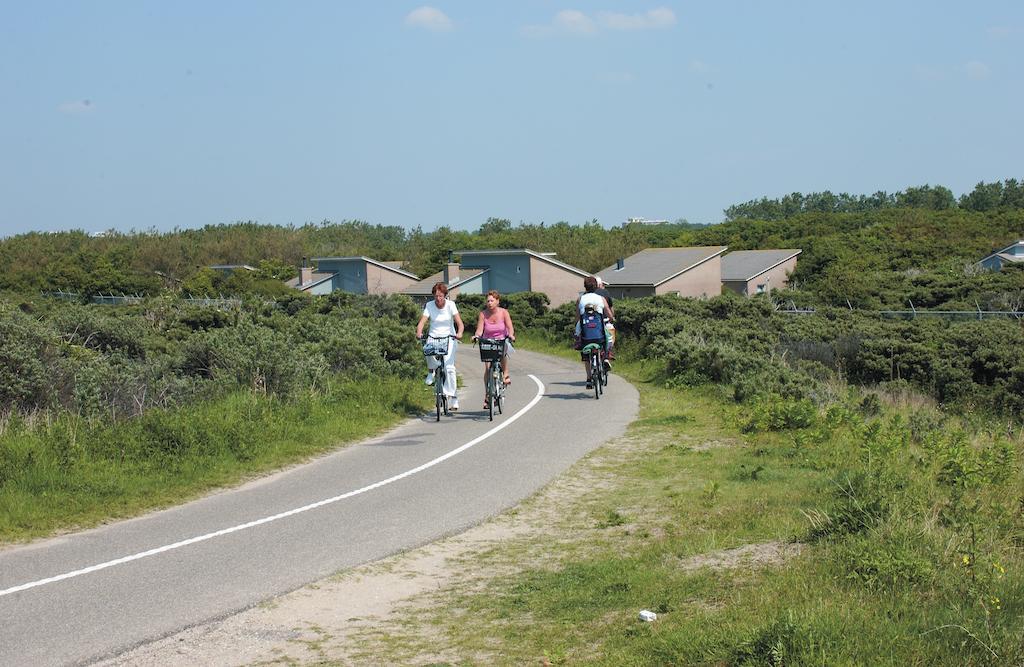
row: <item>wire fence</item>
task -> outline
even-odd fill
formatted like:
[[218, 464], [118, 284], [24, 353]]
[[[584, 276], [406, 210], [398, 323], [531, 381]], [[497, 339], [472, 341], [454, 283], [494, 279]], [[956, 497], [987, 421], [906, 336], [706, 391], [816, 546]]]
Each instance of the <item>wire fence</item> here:
[[[59, 290], [55, 291], [43, 292], [43, 295], [62, 300], [83, 303], [90, 303], [104, 305], [134, 305], [142, 303], [147, 297], [143, 295], [135, 294], [131, 295], [125, 294], [104, 294], [92, 295], [86, 298], [80, 293]], [[181, 301], [190, 305], [204, 307], [211, 307], [225, 309], [240, 308], [242, 304], [242, 299], [235, 297], [226, 297], [222, 295], [215, 297], [195, 297], [191, 295], [181, 297]]]
[[[867, 314], [874, 314], [886, 319], [897, 319], [912, 320], [918, 318], [935, 318], [956, 321], [1012, 318], [1017, 319], [1024, 319], [1024, 311], [1018, 310], [1006, 310], [1002, 311], [977, 309], [973, 310], [927, 310], [917, 309], [913, 307], [909, 310], [874, 310], [856, 309], [849, 305], [849, 310]], [[777, 308], [776, 312], [791, 315], [814, 315], [817, 311], [813, 308], [798, 308], [792, 305], [788, 308]]]

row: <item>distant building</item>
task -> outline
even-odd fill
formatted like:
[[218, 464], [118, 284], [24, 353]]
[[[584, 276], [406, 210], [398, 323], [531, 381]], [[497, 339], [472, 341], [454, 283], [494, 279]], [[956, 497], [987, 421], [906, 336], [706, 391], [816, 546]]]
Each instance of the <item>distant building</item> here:
[[630, 217], [626, 219], [626, 224], [651, 225], [655, 225], [668, 223], [670, 221], [664, 219], [654, 220], [649, 220], [645, 218], [641, 217]]
[[254, 267], [246, 264], [218, 264], [216, 265], [211, 265], [207, 268], [227, 274], [229, 274], [237, 270], [250, 271], [250, 272], [258, 270]]
[[1013, 244], [993, 253], [976, 263], [976, 265], [984, 269], [995, 271], [1001, 270], [1006, 264], [1017, 263], [1024, 261], [1024, 240], [1019, 240]]
[[456, 253], [461, 256], [461, 270], [477, 269], [481, 271], [479, 287], [481, 294], [493, 289], [502, 294], [529, 291], [546, 293], [552, 306], [574, 301], [582, 290], [582, 281], [590, 273], [555, 259], [555, 253], [542, 253], [527, 249], [507, 249], [503, 250], [467, 250]]
[[418, 282], [402, 290], [401, 293], [408, 295], [417, 301], [425, 301], [431, 299], [433, 287], [439, 282], [445, 283], [449, 289], [448, 296], [453, 300], [457, 300], [459, 293], [476, 294], [483, 294], [483, 282], [486, 269], [462, 269], [458, 263], [448, 262], [443, 270], [422, 279]]
[[721, 291], [721, 257], [727, 246], [706, 247], [658, 248], [648, 248], [626, 258], [617, 260], [616, 264], [600, 271], [597, 275], [606, 283], [606, 287], [614, 298], [642, 297], [663, 294], [676, 294], [680, 296], [701, 298], [717, 296]]
[[385, 294], [398, 293], [420, 280], [417, 276], [401, 268], [401, 262], [393, 261], [381, 261], [362, 256], [328, 257], [312, 258], [316, 265], [316, 269], [304, 266], [300, 268], [300, 276], [285, 282], [291, 287], [314, 294], [325, 294], [340, 290], [360, 294]]
[[789, 276], [795, 268], [800, 249], [767, 249], [757, 250], [734, 251], [722, 256], [722, 286], [741, 295], [748, 296], [785, 287]]

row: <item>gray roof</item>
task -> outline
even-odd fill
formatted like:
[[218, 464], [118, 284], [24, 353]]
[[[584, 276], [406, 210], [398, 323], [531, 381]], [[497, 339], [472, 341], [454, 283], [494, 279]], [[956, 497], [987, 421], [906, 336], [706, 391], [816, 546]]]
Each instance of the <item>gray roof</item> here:
[[802, 252], [800, 249], [767, 249], [763, 250], [747, 250], [730, 252], [722, 257], [722, 281], [748, 281], [772, 269]]
[[621, 270], [615, 265], [605, 268], [596, 274], [607, 284], [614, 286], [640, 285], [647, 286], [656, 286], [706, 261], [723, 253], [727, 246], [711, 246], [709, 247], [649, 248], [641, 251], [625, 259]]
[[[412, 296], [431, 295], [433, 286], [438, 282], [443, 282], [444, 271], [442, 270], [425, 278], [399, 292]], [[460, 269], [458, 280], [448, 284], [450, 289], [461, 285], [487, 271], [489, 269]]]
[[530, 256], [576, 274], [583, 277], [590, 276], [588, 272], [558, 260], [554, 259], [555, 253], [543, 253], [527, 249], [500, 249], [496, 250], [466, 250], [455, 252], [464, 258], [468, 256], [522, 255]]
[[361, 261], [381, 267], [388, 270], [413, 279], [418, 279], [418, 276], [399, 267], [403, 263], [399, 261], [384, 261], [378, 260], [364, 256], [345, 256], [343, 257], [317, 257], [312, 259], [318, 263], [325, 260], [330, 261], [352, 260]]
[[285, 281], [285, 284], [290, 287], [305, 291], [333, 277], [336, 274], [333, 272], [313, 272], [311, 275], [311, 280], [305, 284], [300, 286], [299, 282], [301, 278], [301, 275]]
[[1024, 245], [1024, 240], [1020, 240], [1014, 243], [988, 255], [978, 262], [976, 263], [980, 264], [985, 261], [994, 257], [999, 257], [1005, 261], [1009, 261], [1014, 262], [1021, 261], [1021, 257], [1013, 255], [1010, 251]]
[[243, 264], [216, 264], [214, 265], [210, 265], [208, 268], [216, 270], [232, 270], [243, 269], [249, 271], [256, 271], [257, 269], [251, 265]]

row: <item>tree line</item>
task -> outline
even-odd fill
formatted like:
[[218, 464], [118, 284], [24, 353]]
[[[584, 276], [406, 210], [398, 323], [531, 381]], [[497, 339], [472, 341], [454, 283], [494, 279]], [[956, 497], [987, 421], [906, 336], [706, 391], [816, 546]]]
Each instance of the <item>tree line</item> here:
[[1002, 208], [1024, 208], [1024, 182], [1019, 182], [1015, 179], [1008, 179], [1002, 182], [987, 183], [979, 182], [972, 192], [962, 195], [958, 200], [947, 187], [924, 185], [893, 193], [879, 191], [869, 195], [836, 194], [828, 191], [805, 194], [796, 192], [774, 199], [764, 197], [728, 207], [724, 212], [727, 221], [742, 219], [765, 220], [780, 220], [804, 213], [858, 213], [898, 208], [911, 208], [938, 211], [959, 208], [972, 211], [992, 211]]
[[[278, 298], [291, 291], [282, 282], [296, 275], [304, 257], [364, 255], [382, 260], [403, 260], [406, 269], [423, 277], [443, 268], [450, 250], [520, 248], [556, 253], [559, 259], [592, 273], [647, 247], [724, 245], [730, 249], [797, 248], [803, 250], [789, 289], [774, 298], [812, 307], [829, 305], [873, 309], [933, 308], [1015, 310], [1024, 302], [1024, 272], [1009, 270], [995, 274], [978, 272], [973, 265], [985, 255], [1024, 236], [1024, 202], [1021, 183], [1011, 180], [980, 185], [957, 201], [946, 187], [915, 186], [893, 195], [791, 195], [781, 200], [763, 200], [739, 214], [744, 205], [729, 207], [724, 223], [702, 226], [684, 222], [606, 227], [593, 220], [580, 224], [513, 223], [505, 218], [489, 218], [475, 230], [405, 228], [351, 221], [285, 226], [243, 222], [161, 232], [153, 231], [110, 232], [97, 238], [80, 231], [24, 234], [0, 240], [0, 289], [15, 292], [65, 291], [89, 295], [117, 293], [152, 295], [176, 292], [195, 296], [244, 295]], [[248, 264], [257, 270], [228, 273], [209, 269], [214, 264]]]

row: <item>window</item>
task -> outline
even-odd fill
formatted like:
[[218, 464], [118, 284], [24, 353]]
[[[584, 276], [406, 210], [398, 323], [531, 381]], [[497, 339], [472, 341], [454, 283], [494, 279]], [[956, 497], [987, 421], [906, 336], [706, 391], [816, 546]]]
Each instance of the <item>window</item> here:
[[761, 283], [763, 284], [758, 284], [756, 287], [756, 293], [759, 294], [764, 293], [766, 290], [766, 283]]

